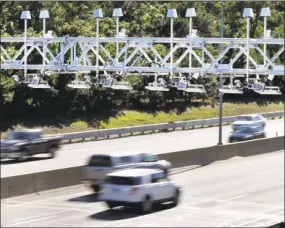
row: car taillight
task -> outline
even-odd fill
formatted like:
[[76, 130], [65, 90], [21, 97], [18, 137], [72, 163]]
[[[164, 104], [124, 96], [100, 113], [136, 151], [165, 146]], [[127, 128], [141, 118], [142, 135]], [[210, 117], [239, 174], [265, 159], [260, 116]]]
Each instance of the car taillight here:
[[136, 194], [139, 189], [138, 187], [134, 187], [130, 190], [129, 195], [133, 195]]

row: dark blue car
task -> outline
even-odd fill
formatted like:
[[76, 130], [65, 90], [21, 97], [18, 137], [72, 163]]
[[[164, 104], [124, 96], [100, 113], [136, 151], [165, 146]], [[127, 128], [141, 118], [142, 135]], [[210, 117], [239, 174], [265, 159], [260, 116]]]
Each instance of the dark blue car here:
[[236, 129], [230, 134], [229, 141], [230, 143], [235, 142], [250, 140], [255, 139], [261, 138], [265, 138], [266, 137], [264, 129], [264, 127], [260, 127], [244, 126], [245, 127], [240, 127]]

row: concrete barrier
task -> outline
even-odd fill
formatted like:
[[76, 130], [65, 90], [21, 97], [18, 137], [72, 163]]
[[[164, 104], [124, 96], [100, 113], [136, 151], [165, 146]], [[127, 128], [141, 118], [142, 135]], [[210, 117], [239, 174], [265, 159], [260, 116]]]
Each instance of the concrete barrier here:
[[[173, 152], [169, 153], [159, 154], [160, 158], [170, 161], [174, 168], [182, 167], [184, 166], [199, 165], [203, 166], [213, 163], [211, 162], [226, 160], [237, 156], [244, 157], [284, 150], [284, 136], [272, 138], [262, 139], [223, 145], [221, 146], [216, 146]], [[48, 190], [80, 184], [83, 176], [82, 168], [83, 166], [75, 167], [49, 171], [16, 176], [1, 178], [1, 199], [17, 196]]]
[[280, 150], [284, 150], [284, 135], [279, 137], [253, 140], [249, 141], [233, 143], [220, 146], [207, 147], [191, 150], [186, 150], [182, 151], [163, 154], [159, 154], [160, 158], [168, 160], [172, 162], [173, 168], [175, 168], [190, 165], [200, 165], [204, 166], [212, 163], [212, 162], [226, 160], [235, 157], [245, 157], [267, 153], [268, 153]]
[[186, 150], [177, 152], [173, 152], [161, 154], [159, 154], [160, 159], [164, 159], [171, 162], [173, 166], [173, 168], [176, 168], [184, 166], [197, 165], [201, 164], [202, 160], [202, 150], [205, 148], [197, 148], [199, 149]]
[[1, 199], [16, 196], [23, 195], [36, 192], [35, 191], [35, 189], [33, 175], [31, 174], [26, 174], [28, 175], [14, 176], [5, 178], [1, 178]]
[[54, 170], [43, 172], [15, 176], [3, 178], [1, 178], [1, 199], [33, 193], [53, 189], [75, 185], [79, 184], [82, 179], [82, 166], [77, 167], [73, 167], [64, 169]]
[[81, 179], [82, 179], [82, 166], [78, 166], [80, 167], [73, 167], [64, 169], [54, 170], [44, 172], [36, 173], [33, 174], [35, 182], [35, 188], [38, 192], [41, 191], [58, 188], [79, 184]]

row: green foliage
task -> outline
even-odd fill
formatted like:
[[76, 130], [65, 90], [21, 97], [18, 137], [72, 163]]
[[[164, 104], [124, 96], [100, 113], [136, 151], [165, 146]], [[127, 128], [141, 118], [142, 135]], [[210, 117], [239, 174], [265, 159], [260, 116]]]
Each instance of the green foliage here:
[[78, 122], [73, 122], [70, 126], [70, 128], [75, 129], [79, 129], [80, 130], [89, 128], [88, 127], [88, 123], [87, 123], [84, 121], [76, 121]]
[[[67, 133], [90, 130], [92, 128], [90, 127], [102, 129], [117, 128], [121, 127], [142, 125], [160, 123], [166, 123], [172, 121], [179, 121], [200, 119], [217, 117], [218, 113], [218, 109], [210, 106], [204, 106], [188, 108], [184, 110], [180, 113], [174, 112], [168, 112], [160, 111], [156, 113], [151, 113], [135, 111], [125, 111], [113, 117], [104, 119], [100, 121], [96, 119], [83, 120], [79, 121], [75, 121], [71, 119], [67, 120], [65, 124], [58, 125], [52, 125], [48, 124], [44, 125], [42, 121], [36, 121], [33, 125], [37, 127], [42, 128], [45, 134], [52, 134]], [[274, 104], [270, 104], [266, 106], [261, 107], [254, 103], [244, 104], [228, 103], [224, 103], [224, 107], [223, 110], [224, 116], [231, 116], [236, 115], [249, 114], [257, 112], [270, 112], [279, 111], [284, 109], [284, 104], [280, 103]], [[14, 129], [20, 129], [28, 127], [27, 125], [23, 124], [15, 124], [7, 129], [1, 136], [2, 138], [6, 136], [8, 132]], [[73, 124], [68, 124], [71, 122]]]
[[[114, 36], [116, 31], [116, 24], [112, 14], [113, 8], [123, 7], [124, 16], [120, 18], [121, 28], [126, 28], [129, 37], [169, 37], [170, 23], [166, 15], [168, 8], [176, 8], [179, 17], [174, 20], [175, 37], [185, 37], [189, 32], [189, 19], [184, 17], [187, 8], [196, 7], [197, 16], [193, 20], [193, 28], [199, 30], [198, 35], [202, 37], [219, 37], [221, 26], [220, 20], [221, 2], [202, 1], [166, 2], [109, 1], [101, 2], [96, 1], [76, 2], [66, 2], [62, 1], [52, 2], [47, 1], [35, 2], [7, 2], [0, 2], [1, 10], [1, 24], [0, 29], [1, 37], [14, 37], [23, 35], [24, 22], [20, 18], [21, 10], [30, 10], [32, 19], [28, 21], [28, 36], [42, 36], [42, 21], [38, 17], [41, 9], [48, 9], [51, 17], [47, 21], [47, 30], [52, 30], [57, 37], [68, 35], [74, 37], [81, 36], [92, 37], [96, 36], [95, 20], [92, 16], [93, 10], [97, 8], [102, 8], [105, 17], [100, 21], [100, 36], [105, 37]], [[95, 86], [90, 90], [79, 91], [66, 88], [66, 84], [71, 80], [71, 75], [52, 76], [51, 82], [56, 91], [38, 91], [22, 86], [16, 86], [11, 78], [13, 74], [22, 75], [22, 70], [1, 70], [0, 77], [0, 118], [15, 119], [24, 117], [35, 118], [43, 117], [54, 118], [58, 116], [114, 116], [113, 110], [130, 109], [150, 110], [154, 111], [165, 107], [174, 100], [180, 102], [183, 97], [183, 93], [167, 93], [147, 91], [143, 89], [150, 78], [130, 76], [126, 79], [133, 85], [136, 90], [131, 92], [104, 90]], [[272, 31], [272, 37], [284, 38], [284, 2], [270, 1], [266, 2], [238, 1], [225, 1], [225, 14], [224, 37], [246, 37], [246, 21], [242, 16], [243, 8], [252, 7], [256, 16], [251, 21], [251, 37], [256, 38], [263, 36], [263, 19], [259, 15], [262, 7], [270, 7], [272, 16], [268, 18], [268, 26]], [[197, 83], [204, 83], [208, 94], [204, 98], [213, 106], [217, 103], [217, 95], [218, 81], [214, 79], [207, 79], [201, 78]], [[165, 57], [168, 51], [166, 45], [157, 44], [153, 46], [161, 56]], [[207, 44], [206, 48], [216, 58], [219, 54], [219, 46]], [[9, 47], [4, 47], [10, 56], [14, 56], [18, 48], [12, 43]], [[36, 64], [42, 61], [38, 54], [32, 53], [28, 60]], [[115, 54], [115, 44], [109, 43], [104, 46], [111, 54]], [[263, 60], [259, 53], [251, 51], [252, 55], [259, 65]], [[53, 51], [59, 51], [60, 45], [53, 43], [48, 46]], [[177, 60], [184, 51], [180, 49], [175, 52], [174, 60]], [[275, 61], [279, 63], [284, 63], [284, 54]], [[244, 58], [237, 62], [236, 67], [244, 63]], [[276, 47], [272, 47], [267, 53], [276, 52]], [[282, 80], [277, 79], [277, 84], [284, 86]], [[187, 57], [181, 64], [188, 65]], [[202, 98], [198, 95], [191, 95], [191, 98]], [[234, 53], [230, 52], [227, 57], [231, 58]], [[197, 55], [201, 57], [201, 51], [196, 51]], [[197, 66], [199, 62], [194, 62], [193, 66]], [[81, 49], [75, 50], [80, 55]], [[88, 127], [82, 123], [75, 123], [83, 126]], [[146, 52], [152, 57], [151, 51]], [[92, 54], [91, 62], [95, 60]], [[102, 51], [100, 54], [105, 55]]]
[[3, 104], [7, 103], [12, 101], [13, 95], [12, 89], [13, 89], [15, 83], [13, 79], [10, 77], [6, 77], [4, 76], [0, 78], [0, 90], [2, 95], [3, 93]]

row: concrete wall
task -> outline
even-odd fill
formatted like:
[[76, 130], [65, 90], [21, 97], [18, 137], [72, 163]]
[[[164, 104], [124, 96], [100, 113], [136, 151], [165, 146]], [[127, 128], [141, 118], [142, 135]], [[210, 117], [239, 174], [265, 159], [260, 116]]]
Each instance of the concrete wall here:
[[[160, 154], [160, 158], [170, 161], [173, 165], [173, 168], [194, 165], [200, 165], [204, 166], [216, 161], [226, 160], [237, 156], [244, 157], [267, 153], [268, 153], [280, 150], [284, 150], [284, 136], [274, 138], [262, 139], [245, 142], [234, 143], [221, 146], [216, 146], [201, 148], [190, 150], [178, 151], [170, 153]], [[1, 199], [16, 196], [33, 193], [41, 191], [70, 186], [80, 184], [82, 177], [82, 166], [49, 171], [30, 174], [10, 177], [5, 178], [1, 178]]]
[[223, 145], [224, 146], [214, 146], [176, 152], [161, 154], [158, 156], [162, 159], [168, 160], [172, 162], [174, 168], [185, 166], [194, 165], [207, 165], [213, 162], [218, 161], [226, 160], [237, 156], [244, 157], [273, 152], [280, 150], [284, 150], [284, 135], [279, 137], [271, 138], [254, 140]]
[[1, 199], [16, 196], [28, 194], [58, 188], [70, 186], [79, 184], [82, 176], [82, 166], [77, 167], [73, 167], [64, 169], [45, 171], [47, 172], [42, 172], [16, 176], [1, 178]]

